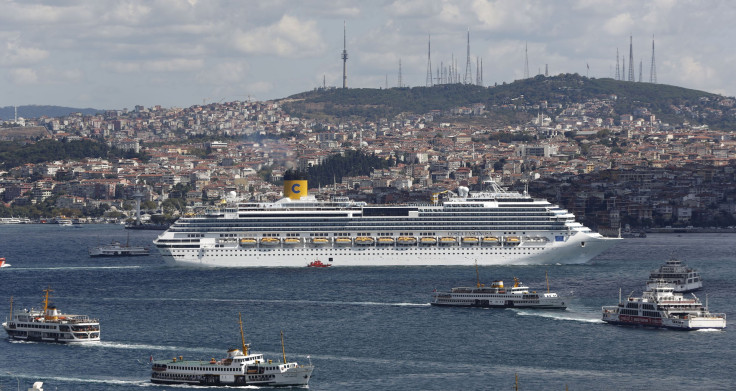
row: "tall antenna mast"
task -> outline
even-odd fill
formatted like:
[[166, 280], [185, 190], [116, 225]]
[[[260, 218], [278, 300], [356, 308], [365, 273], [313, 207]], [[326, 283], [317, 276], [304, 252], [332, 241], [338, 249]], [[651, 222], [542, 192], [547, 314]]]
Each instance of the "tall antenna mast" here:
[[342, 56], [341, 57], [343, 61], [343, 89], [347, 89], [347, 79], [346, 68], [346, 64], [348, 57], [347, 51], [346, 48], [346, 24], [344, 20], [344, 48], [342, 52]]
[[544, 72], [545, 77], [548, 77], [549, 75], [548, 68], [548, 64], [545, 64], [545, 74]]
[[621, 79], [619, 69], [619, 51], [617, 47], [616, 56], [616, 67], [615, 76], [615, 80], [619, 80]]
[[428, 57], [427, 68], [426, 81], [426, 85], [427, 87], [431, 87], [433, 85], [432, 81], [433, 73], [432, 75], [431, 58], [431, 34], [428, 38]]
[[639, 82], [642, 82], [643, 80], [642, 76], [643, 60], [640, 60], [639, 73]]
[[630, 47], [629, 66], [628, 77], [628, 81], [635, 81], [634, 75], [633, 60], [634, 62], [633, 55], [633, 36], [630, 35]]
[[467, 36], [467, 42], [466, 67], [464, 79], [464, 84], [470, 84], [472, 81], [472, 76], [470, 60], [470, 54], [469, 33], [469, 29], [468, 27]]
[[524, 77], [525, 79], [529, 78], [529, 74], [528, 55], [528, 45], [525, 41], [525, 60]]
[[657, 83], [656, 69], [655, 60], [655, 53], [654, 38], [653, 36], [652, 43], [652, 56], [651, 61], [650, 78], [649, 82], [652, 83]]
[[402, 75], [401, 64], [401, 60], [399, 57], [399, 64], [398, 81], [398, 87], [401, 88], [402, 86]]

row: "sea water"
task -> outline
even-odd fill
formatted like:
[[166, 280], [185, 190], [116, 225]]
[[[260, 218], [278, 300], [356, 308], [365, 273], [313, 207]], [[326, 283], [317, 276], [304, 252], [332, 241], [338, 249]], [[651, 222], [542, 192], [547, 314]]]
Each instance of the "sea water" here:
[[89, 258], [87, 248], [114, 241], [150, 246], [158, 231], [128, 231], [117, 225], [86, 225], [76, 228], [47, 225], [0, 225], [0, 256], [13, 266], [0, 270], [0, 320], [8, 318], [11, 295], [16, 308], [42, 307], [43, 288], [52, 287], [52, 302], [64, 313], [85, 314], [101, 319], [101, 344], [82, 346], [8, 341], [3, 331], [0, 343], [0, 390], [26, 389], [37, 381], [43, 381], [45, 390], [112, 390], [192, 388], [151, 384], [149, 360], [183, 356], [187, 360], [223, 358], [228, 348], [241, 346], [237, 313], [242, 313], [246, 339], [252, 350], [276, 361], [281, 359], [280, 334], [283, 330], [287, 360], [316, 365], [308, 388], [315, 390], [478, 390], [513, 389], [517, 375], [520, 390], [733, 389], [735, 383], [736, 337], [730, 322], [727, 331], [679, 331], [607, 325], [601, 321], [600, 306], [617, 304], [619, 293], [640, 295], [649, 273], [674, 255], [701, 272], [705, 288], [695, 294], [715, 312], [724, 312], [736, 320], [736, 234], [652, 234], [645, 238], [627, 239], [585, 265], [488, 266], [477, 269], [483, 283], [501, 279], [509, 286], [515, 276], [535, 291], [546, 291], [545, 273], [549, 276], [550, 290], [568, 298], [568, 310], [532, 310], [430, 307], [432, 291], [476, 284], [474, 267], [375, 267], [204, 269], [165, 266], [154, 247], [150, 257]]

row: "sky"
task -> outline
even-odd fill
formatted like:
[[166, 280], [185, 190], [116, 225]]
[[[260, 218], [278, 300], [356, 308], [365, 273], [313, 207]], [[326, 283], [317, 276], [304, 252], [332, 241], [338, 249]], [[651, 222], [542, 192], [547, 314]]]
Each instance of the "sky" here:
[[615, 76], [617, 49], [629, 72], [629, 39], [633, 37], [634, 73], [638, 81], [640, 61], [643, 81], [649, 81], [654, 39], [657, 82], [731, 96], [736, 95], [736, 52], [730, 49], [736, 41], [736, 3], [731, 1], [619, 0], [370, 0], [0, 0], [0, 106], [47, 105], [103, 109], [131, 109], [135, 106], [187, 107], [204, 103], [279, 99], [324, 85], [342, 87], [343, 27], [346, 31], [348, 88], [374, 88], [397, 87], [400, 62], [403, 86], [426, 86], [429, 39], [434, 77], [440, 64], [447, 66], [454, 58], [463, 80], [467, 66], [467, 34], [470, 34], [471, 80], [475, 81], [478, 59], [482, 60], [483, 85], [508, 83], [525, 77], [525, 46], [530, 75], [572, 73], [598, 78]]

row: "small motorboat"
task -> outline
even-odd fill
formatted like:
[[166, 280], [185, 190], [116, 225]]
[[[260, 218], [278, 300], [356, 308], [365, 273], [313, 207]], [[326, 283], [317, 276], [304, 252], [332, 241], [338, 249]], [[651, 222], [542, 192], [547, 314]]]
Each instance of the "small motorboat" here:
[[12, 266], [10, 264], [6, 263], [6, 259], [4, 258], [0, 258], [0, 268], [8, 267]]
[[316, 260], [311, 262], [306, 266], [309, 267], [316, 267], [323, 268], [332, 266], [331, 264], [327, 264], [320, 261], [320, 260]]

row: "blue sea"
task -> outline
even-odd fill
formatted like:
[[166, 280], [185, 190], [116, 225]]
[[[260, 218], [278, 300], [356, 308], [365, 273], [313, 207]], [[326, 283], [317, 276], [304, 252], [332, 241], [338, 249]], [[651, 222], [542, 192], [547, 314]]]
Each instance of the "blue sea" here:
[[86, 248], [115, 240], [149, 246], [159, 231], [129, 231], [118, 225], [87, 225], [77, 228], [48, 225], [0, 225], [0, 256], [13, 266], [0, 270], [0, 320], [8, 318], [11, 295], [16, 308], [42, 307], [43, 288], [52, 287], [52, 302], [64, 313], [87, 314], [101, 320], [102, 344], [80, 347], [45, 343], [9, 342], [3, 332], [0, 342], [0, 390], [26, 389], [37, 381], [43, 381], [45, 390], [130, 390], [144, 388], [163, 390], [200, 387], [152, 385], [149, 381], [149, 358], [161, 359], [182, 356], [186, 359], [223, 358], [228, 348], [240, 346], [238, 312], [243, 314], [246, 339], [253, 350], [277, 361], [281, 356], [280, 331], [284, 332], [287, 359], [317, 366], [309, 386], [313, 390], [512, 390], [517, 375], [520, 390], [683, 390], [688, 389], [731, 390], [736, 382], [736, 333], [730, 323], [728, 330], [687, 332], [608, 325], [600, 321], [600, 306], [617, 304], [619, 293], [640, 295], [649, 272], [674, 255], [702, 272], [706, 288], [696, 293], [715, 312], [724, 312], [736, 320], [736, 234], [650, 234], [647, 238], [627, 239], [585, 265], [497, 266], [478, 268], [482, 282], [519, 278], [534, 290], [544, 290], [547, 272], [551, 290], [570, 297], [567, 311], [430, 307], [431, 291], [476, 283], [474, 267], [376, 267], [330, 268], [198, 269], [165, 266], [154, 247], [150, 257], [90, 258]]

